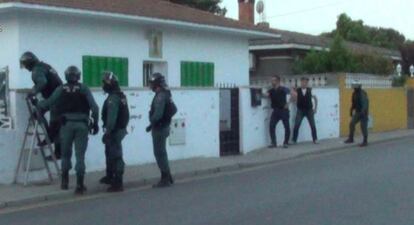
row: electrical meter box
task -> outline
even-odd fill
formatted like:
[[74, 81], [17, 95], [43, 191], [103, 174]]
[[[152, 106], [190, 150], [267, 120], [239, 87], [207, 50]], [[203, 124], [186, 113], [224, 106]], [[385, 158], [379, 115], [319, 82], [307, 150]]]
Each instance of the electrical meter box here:
[[170, 145], [185, 145], [186, 143], [186, 123], [185, 119], [173, 119], [171, 124], [171, 128], [169, 140]]

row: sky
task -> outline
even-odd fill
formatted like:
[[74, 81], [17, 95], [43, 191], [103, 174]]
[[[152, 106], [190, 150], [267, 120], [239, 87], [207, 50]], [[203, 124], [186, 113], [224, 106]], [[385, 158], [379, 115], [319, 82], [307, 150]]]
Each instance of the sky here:
[[[389, 28], [393, 28], [404, 34], [409, 39], [414, 40], [414, 0], [265, 0], [265, 11], [266, 21], [270, 23], [271, 27], [281, 29], [318, 35], [323, 32], [328, 32], [334, 29], [338, 15], [344, 12], [348, 14], [353, 20], [362, 19], [366, 25]], [[228, 9], [227, 16], [236, 19], [238, 18], [238, 0], [222, 0], [222, 5]], [[256, 23], [260, 17], [256, 15]]]

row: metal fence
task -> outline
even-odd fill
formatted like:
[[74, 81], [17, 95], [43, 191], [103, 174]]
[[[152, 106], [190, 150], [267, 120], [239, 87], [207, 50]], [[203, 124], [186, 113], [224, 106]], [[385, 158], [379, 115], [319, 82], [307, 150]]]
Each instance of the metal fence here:
[[[340, 74], [331, 73], [333, 74], [317, 74], [295, 75], [281, 76], [281, 81], [282, 85], [289, 87], [296, 87], [300, 86], [300, 81], [303, 76], [309, 78], [309, 86], [314, 88], [330, 86], [331, 87], [339, 87]], [[393, 76], [383, 76], [368, 74], [353, 74], [349, 73], [345, 75], [345, 82], [346, 88], [351, 88], [352, 80], [359, 80], [362, 84], [364, 88], [393, 88]], [[271, 77], [253, 77], [250, 82], [252, 86], [267, 87], [271, 85]]]
[[345, 82], [346, 88], [351, 88], [351, 85], [354, 80], [357, 80], [361, 82], [363, 88], [371, 89], [376, 88], [383, 88], [381, 89], [388, 88], [393, 88], [393, 77], [391, 76], [379, 76], [367, 74], [346, 74], [346, 78]]

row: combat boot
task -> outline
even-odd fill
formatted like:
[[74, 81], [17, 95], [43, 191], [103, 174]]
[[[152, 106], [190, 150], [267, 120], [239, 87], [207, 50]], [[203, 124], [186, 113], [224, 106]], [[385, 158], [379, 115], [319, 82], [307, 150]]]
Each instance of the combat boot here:
[[168, 179], [170, 183], [170, 184], [174, 184], [174, 180], [170, 172], [168, 174]]
[[169, 178], [168, 173], [162, 172], [161, 174], [161, 178], [159, 182], [158, 183], [153, 185], [153, 188], [163, 188], [171, 186], [171, 183]]
[[112, 174], [111, 173], [107, 171], [106, 174], [107, 175], [103, 177], [98, 181], [102, 184], [106, 184], [108, 185], [112, 184], [113, 180], [114, 179]]
[[366, 137], [364, 137], [363, 142], [358, 146], [363, 147], [367, 147], [368, 145], [368, 138]]
[[75, 190], [75, 194], [78, 195], [83, 195], [87, 190], [87, 189], [84, 184], [84, 176], [82, 175], [78, 175], [77, 178], [77, 186]]
[[61, 178], [61, 189], [64, 190], [68, 190], [69, 188], [69, 172], [67, 171], [63, 172], [62, 171]]
[[123, 180], [122, 176], [115, 176], [112, 180], [111, 186], [107, 189], [107, 192], [113, 193], [114, 192], [122, 192], [124, 190], [123, 187]]
[[350, 144], [354, 143], [354, 140], [352, 138], [348, 138], [344, 143], [346, 144]]

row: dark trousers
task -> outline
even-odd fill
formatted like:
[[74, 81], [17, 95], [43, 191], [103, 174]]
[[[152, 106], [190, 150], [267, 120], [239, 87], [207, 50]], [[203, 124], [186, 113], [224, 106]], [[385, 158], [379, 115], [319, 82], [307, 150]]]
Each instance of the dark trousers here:
[[60, 137], [62, 148], [62, 172], [64, 173], [69, 171], [72, 167], [72, 161], [71, 163], [72, 155], [72, 150], [73, 144], [75, 148], [76, 164], [75, 169], [78, 177], [84, 176], [85, 172], [85, 154], [87, 149], [88, 141], [89, 130], [87, 124], [84, 122], [73, 122], [69, 121], [61, 127], [60, 133]]
[[368, 140], [368, 115], [364, 114], [365, 113], [356, 112], [353, 116], [350, 125], [350, 130], [349, 139], [352, 140], [354, 139], [354, 136], [356, 124], [360, 122], [361, 130], [363, 135], [364, 141], [365, 142], [369, 141]]
[[275, 145], [277, 144], [276, 137], [276, 127], [279, 121], [282, 120], [285, 132], [285, 135], [284, 144], [288, 144], [290, 136], [290, 132], [289, 115], [289, 110], [287, 109], [274, 109], [272, 113], [270, 121], [269, 132], [272, 144]]
[[59, 137], [59, 133], [61, 125], [61, 124], [60, 120], [51, 120], [48, 129], [48, 134], [51, 141], [52, 142], [54, 143], [55, 149], [55, 156], [58, 158], [62, 157], [61, 156], [61, 147]]
[[59, 117], [57, 111], [56, 113], [56, 108], [52, 108], [50, 111], [50, 122], [48, 122], [44, 115], [39, 118], [39, 122], [43, 124], [45, 126], [49, 139], [51, 143], [54, 143], [55, 156], [59, 159], [61, 156], [61, 150], [60, 135], [59, 133], [61, 125], [60, 117]]
[[108, 141], [105, 145], [106, 167], [106, 172], [108, 177], [118, 179], [122, 179], [124, 172], [125, 164], [123, 158], [122, 140], [123, 140], [127, 133], [125, 129], [121, 129], [123, 130], [117, 130], [113, 132]]
[[312, 135], [313, 141], [316, 141], [317, 139], [317, 132], [315, 122], [314, 113], [312, 109], [304, 111], [299, 109], [298, 108], [296, 116], [294, 129], [293, 140], [295, 142], [297, 142], [298, 137], [299, 129], [304, 118], [306, 117], [308, 121], [311, 128]]
[[169, 126], [165, 128], [156, 128], [152, 129], [153, 147], [154, 154], [157, 164], [159, 168], [162, 173], [170, 173], [170, 170], [168, 156], [166, 148], [166, 142], [169, 135], [170, 130]]

